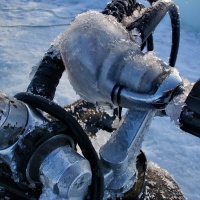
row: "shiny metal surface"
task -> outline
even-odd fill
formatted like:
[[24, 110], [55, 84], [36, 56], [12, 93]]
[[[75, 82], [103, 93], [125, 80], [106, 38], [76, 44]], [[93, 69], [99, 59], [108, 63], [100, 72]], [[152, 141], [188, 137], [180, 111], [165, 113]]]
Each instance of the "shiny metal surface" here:
[[4, 149], [14, 144], [17, 140], [20, 134], [22, 134], [27, 122], [28, 114], [27, 110], [25, 105], [19, 101], [6, 95], [1, 93], [0, 96], [0, 108], [1, 112], [0, 125], [1, 123], [0, 132], [0, 150]]
[[104, 175], [105, 181], [105, 187], [108, 192], [104, 194], [107, 194], [106, 198], [108, 198], [114, 194], [118, 196], [127, 191], [132, 187], [137, 178], [137, 173], [135, 163], [136, 165], [136, 158], [139, 153], [145, 132], [147, 131], [152, 119], [153, 119], [155, 112], [154, 110], [144, 111], [133, 110], [129, 110], [125, 118], [121, 127], [117, 130], [109, 141], [101, 148], [100, 153], [101, 158], [105, 171]]
[[[124, 88], [118, 92], [114, 93], [115, 94], [114, 99], [114, 103], [120, 106], [128, 108], [133, 108], [143, 110], [157, 108], [162, 108], [169, 102], [172, 97], [173, 93], [176, 88], [182, 84], [182, 80], [178, 74], [176, 69], [172, 68], [170, 72], [166, 78], [162, 81], [158, 87], [157, 91], [153, 94], [147, 94], [135, 92], [128, 89], [124, 89]], [[159, 84], [159, 82], [156, 83]]]
[[[148, 109], [158, 105], [164, 104], [171, 94], [168, 90], [173, 91], [182, 81], [177, 70], [167, 65], [153, 54], [154, 53], [145, 54], [141, 52], [140, 45], [132, 41], [129, 32], [125, 30], [122, 24], [117, 22], [112, 16], [106, 16], [97, 12], [87, 12], [77, 17], [75, 21], [69, 26], [62, 36], [60, 47], [61, 54], [67, 70], [71, 84], [77, 93], [84, 99], [89, 102], [95, 103], [98, 102], [104, 102], [122, 106], [127, 108], [140, 107], [138, 108]], [[117, 85], [120, 87], [120, 91], [115, 91]]]
[[63, 146], [69, 145], [72, 147], [74, 147], [74, 142], [71, 137], [68, 136], [64, 134], [59, 134], [51, 137], [45, 141], [38, 147], [37, 148], [32, 155], [27, 165], [26, 170], [26, 177], [29, 182], [30, 183], [34, 185], [36, 183], [40, 183], [40, 178], [39, 169], [41, 164], [47, 156], [51, 153], [56, 149]]
[[40, 167], [40, 178], [45, 188], [50, 188], [54, 194], [58, 195], [58, 198], [73, 199], [84, 199], [88, 191], [88, 187], [91, 183], [92, 174], [89, 162], [85, 158], [81, 156], [68, 145], [66, 146], [57, 148], [45, 158]]
[[18, 100], [3, 93], [0, 93], [0, 129], [0, 162], [3, 162], [7, 164], [10, 168], [12, 172], [13, 178], [17, 183], [18, 179], [18, 165], [17, 160], [16, 149], [20, 144], [21, 139], [26, 135], [27, 136], [34, 129], [38, 126], [47, 122], [47, 119], [43, 117], [41, 113], [30, 106], [22, 102], [18, 101]]

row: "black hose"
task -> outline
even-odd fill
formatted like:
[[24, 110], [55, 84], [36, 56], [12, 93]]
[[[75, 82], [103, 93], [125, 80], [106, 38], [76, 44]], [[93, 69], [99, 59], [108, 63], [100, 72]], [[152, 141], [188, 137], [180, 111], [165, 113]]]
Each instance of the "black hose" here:
[[59, 52], [52, 46], [47, 52], [44, 56], [42, 60], [39, 62], [37, 71], [36, 72], [27, 89], [27, 92], [31, 92], [31, 93], [45, 97], [48, 99], [53, 100], [55, 94], [56, 88], [65, 69], [65, 67], [62, 60]]
[[170, 56], [169, 61], [169, 65], [173, 67], [175, 66], [176, 61], [178, 53], [180, 38], [180, 19], [178, 7], [173, 3], [169, 6], [168, 12], [170, 16], [172, 28], [172, 43]]
[[111, 2], [107, 4], [106, 8], [102, 11], [103, 14], [110, 15], [114, 16], [119, 22], [121, 22], [124, 16], [130, 16], [132, 15], [134, 10], [137, 9], [138, 3], [136, 3], [136, 0], [112, 0]]
[[91, 198], [89, 199], [96, 200], [102, 200], [104, 195], [104, 184], [103, 169], [101, 163], [95, 150], [91, 142], [88, 137], [79, 124], [72, 116], [61, 107], [53, 102], [41, 96], [35, 95], [28, 93], [23, 92], [15, 95], [15, 98], [28, 104], [29, 104], [34, 107], [42, 110], [48, 113], [56, 118], [69, 127], [82, 151], [82, 152], [85, 157], [90, 163], [92, 171], [92, 177], [91, 194]]
[[153, 36], [153, 34], [151, 34], [147, 39], [147, 51], [153, 51], [154, 49]]
[[179, 47], [180, 33], [180, 22], [178, 9], [176, 5], [172, 2], [159, 1], [155, 3], [152, 6], [145, 10], [144, 14], [138, 19], [130, 24], [126, 27], [129, 32], [135, 28], [139, 29], [138, 30], [141, 34], [142, 39], [142, 43], [145, 43], [149, 37], [163, 18], [168, 11], [171, 19], [172, 29], [172, 43], [170, 56], [169, 63], [170, 66], [174, 67], [176, 62]]

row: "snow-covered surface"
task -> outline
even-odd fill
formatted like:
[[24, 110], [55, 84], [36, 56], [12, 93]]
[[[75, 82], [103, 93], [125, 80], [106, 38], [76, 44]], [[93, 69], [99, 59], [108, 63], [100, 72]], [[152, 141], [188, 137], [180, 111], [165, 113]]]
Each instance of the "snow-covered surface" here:
[[[100, 10], [105, 7], [107, 0], [88, 0], [86, 1], [76, 0], [1, 0], [0, 9], [0, 86], [0, 90], [8, 94], [13, 95], [18, 92], [25, 91], [29, 81], [29, 76], [31, 69], [42, 57], [45, 52], [49, 47], [52, 40], [60, 33], [64, 31], [67, 25], [74, 19], [75, 15], [91, 9]], [[200, 190], [199, 186], [200, 172], [199, 168], [200, 164], [200, 139], [189, 134], [183, 132], [172, 123], [169, 118], [155, 118], [152, 124], [143, 144], [143, 149], [146, 153], [148, 159], [157, 163], [161, 167], [169, 171], [173, 176], [183, 190], [186, 196], [190, 200], [195, 200], [200, 199]], [[200, 76], [200, 60], [198, 60], [200, 49], [200, 36], [198, 32], [192, 30], [190, 27], [183, 25], [181, 32], [181, 38], [180, 49], [176, 67], [181, 72], [179, 73], [191, 82], [197, 80]], [[158, 56], [167, 62], [169, 56], [171, 36], [171, 31], [169, 19], [165, 18], [155, 32], [155, 50]], [[78, 98], [76, 94], [72, 89], [67, 80], [67, 75], [64, 74], [56, 94], [56, 100], [60, 105], [65, 105], [73, 101]], [[184, 17], [189, 13], [182, 13]]]
[[199, 17], [199, 15], [200, 1], [196, 0], [174, 0], [174, 1], [179, 7], [181, 15], [181, 20], [183, 25], [189, 27], [189, 28], [194, 30], [200, 32]]

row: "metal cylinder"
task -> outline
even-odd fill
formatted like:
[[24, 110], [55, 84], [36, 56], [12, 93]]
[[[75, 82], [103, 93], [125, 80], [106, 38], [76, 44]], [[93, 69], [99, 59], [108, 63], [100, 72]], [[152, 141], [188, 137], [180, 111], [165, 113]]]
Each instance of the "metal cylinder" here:
[[60, 147], [56, 149], [45, 158], [41, 164], [40, 169], [40, 177], [41, 181], [46, 189], [51, 189], [54, 194], [58, 195], [58, 198], [75, 199], [82, 199], [86, 196], [88, 191], [88, 187], [91, 182], [92, 174], [89, 162], [75, 151], [68, 145], [66, 146]]
[[26, 106], [19, 101], [11, 97], [9, 97], [5, 94], [4, 93], [0, 93], [0, 150], [7, 148], [14, 144], [17, 140], [20, 134], [22, 134], [26, 125], [28, 118], [28, 112]]

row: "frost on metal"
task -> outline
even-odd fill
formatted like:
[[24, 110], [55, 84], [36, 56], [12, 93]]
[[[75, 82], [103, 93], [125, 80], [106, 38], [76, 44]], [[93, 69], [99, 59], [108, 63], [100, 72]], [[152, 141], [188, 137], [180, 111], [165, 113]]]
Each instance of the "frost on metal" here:
[[186, 79], [184, 84], [185, 84], [184, 88], [185, 90], [183, 94], [179, 95], [174, 98], [173, 99], [166, 107], [166, 114], [170, 117], [171, 121], [173, 121], [177, 126], [179, 123], [179, 118], [183, 108], [185, 105], [186, 98], [187, 98], [194, 84], [195, 83], [188, 83], [188, 82]]
[[[69, 78], [72, 85], [76, 92], [84, 99], [91, 102], [95, 103], [97, 98], [100, 101], [104, 101], [106, 94], [100, 92], [101, 89], [96, 79], [99, 74], [99, 66], [101, 66], [100, 74], [106, 72], [102, 65], [104, 61], [112, 62], [110, 56], [112, 54], [123, 46], [127, 46], [130, 41], [128, 32], [125, 29], [114, 17], [104, 15], [98, 12], [92, 11], [88, 12], [77, 16], [75, 21], [71, 24], [63, 34], [61, 40], [60, 49], [62, 58], [67, 69]], [[87, 88], [87, 94], [82, 92]], [[79, 77], [75, 77], [74, 74], [79, 74]], [[118, 43], [120, 45], [117, 47], [116, 47]]]
[[133, 30], [132, 37], [122, 24], [117, 22], [115, 18], [111, 16], [107, 16], [94, 11], [91, 11], [80, 15], [76, 19], [67, 29], [62, 35], [60, 45], [60, 49], [61, 55], [68, 72], [69, 79], [75, 91], [85, 100], [93, 103], [102, 102], [112, 103], [111, 98], [111, 94], [116, 84], [118, 84], [131, 91], [142, 93], [150, 93], [154, 86], [153, 84], [158, 77], [164, 74], [170, 73], [171, 68], [170, 68], [153, 54], [145, 54], [141, 51], [140, 46], [141, 44], [140, 35], [137, 30]]

